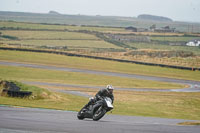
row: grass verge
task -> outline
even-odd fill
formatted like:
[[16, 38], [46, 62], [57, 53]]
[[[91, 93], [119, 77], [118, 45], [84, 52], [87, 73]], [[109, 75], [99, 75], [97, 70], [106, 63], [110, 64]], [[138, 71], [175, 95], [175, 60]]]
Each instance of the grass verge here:
[[[47, 89], [39, 88], [41, 87], [32, 86], [24, 84], [14, 81], [14, 83], [22, 89], [20, 90], [27, 90], [33, 92], [33, 93], [30, 97], [24, 98], [16, 98], [10, 97], [0, 96], [0, 104], [4, 105], [21, 106], [25, 107], [42, 108], [54, 109], [63, 110], [67, 110], [76, 111], [80, 109], [87, 101], [87, 98], [76, 96], [68, 94], [64, 94], [55, 92], [48, 91]], [[0, 93], [2, 88], [3, 87], [0, 87]]]
[[34, 81], [52, 83], [61, 83], [79, 85], [100, 86], [108, 84], [112, 84], [116, 86], [116, 87], [135, 88], [143, 88], [164, 89], [168, 89], [181, 88], [185, 87], [184, 85], [168, 83], [164, 82], [151, 81], [147, 80], [142, 80], [126, 78], [110, 76], [98, 75], [93, 74], [89, 74], [73, 72], [69, 72], [52, 70], [41, 69], [33, 68], [18, 67], [8, 66], [1, 66], [0, 64], [0, 77], [1, 77], [7, 80], [28, 81]]
[[199, 115], [200, 109], [200, 93], [174, 93], [168, 92], [164, 93], [160, 92], [132, 92], [128, 91], [126, 92], [116, 92], [115, 94], [116, 100], [115, 105], [115, 109], [113, 112], [117, 114], [130, 115], [146, 116], [159, 117], [172, 118], [185, 119], [200, 120], [200, 113]]
[[[145, 92], [123, 91], [119, 91], [115, 90], [114, 93], [115, 98], [114, 105], [114, 109], [111, 114], [123, 115], [146, 116], [154, 117], [171, 118], [181, 119], [200, 120], [200, 93], [185, 93], [165, 92], [167, 93], [161, 92]], [[55, 92], [50, 92], [49, 96], [42, 99], [31, 99], [23, 98], [25, 99], [18, 98], [4, 97], [0, 96], [0, 104], [7, 105], [40, 108], [44, 108], [62, 110], [75, 111], [79, 111], [88, 101], [88, 99], [83, 97]], [[74, 88], [75, 90], [90, 94], [91, 95], [95, 95], [98, 90]], [[73, 88], [61, 88], [63, 89], [71, 89]]]
[[[114, 93], [115, 98], [113, 114], [128, 115], [152, 117], [171, 118], [181, 119], [200, 120], [200, 113], [199, 115], [200, 109], [200, 93], [193, 93], [167, 92], [146, 92], [126, 91], [119, 91], [115, 90]], [[91, 95], [95, 95], [96, 91], [89, 90], [87, 93]]]
[[188, 122], [178, 123], [178, 125], [182, 125], [195, 126], [199, 126], [200, 125], [200, 121], [195, 121], [197, 122]]
[[167, 77], [181, 79], [193, 80], [200, 81], [200, 71], [179, 70], [177, 69], [165, 68], [153, 66], [149, 66], [133, 64], [129, 63], [123, 63], [111, 61], [99, 60], [85, 58], [75, 57], [71, 57], [60, 55], [41, 53], [37, 53], [27, 52], [0, 50], [0, 60], [7, 61], [18, 62], [22, 62], [36, 64], [50, 65], [55, 66], [62, 67], [77, 68], [93, 70], [107, 71], [125, 73], [133, 74], [146, 75], [154, 76]]

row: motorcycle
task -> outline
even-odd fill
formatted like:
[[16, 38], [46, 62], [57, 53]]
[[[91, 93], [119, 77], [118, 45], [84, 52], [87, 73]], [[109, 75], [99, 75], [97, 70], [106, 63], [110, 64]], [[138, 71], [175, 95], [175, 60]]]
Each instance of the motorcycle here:
[[85, 118], [89, 118], [95, 120], [93, 121], [98, 121], [100, 119], [109, 111], [113, 109], [112, 100], [108, 97], [103, 97], [105, 98], [101, 98], [101, 100], [97, 101], [93, 104], [89, 105], [90, 106], [86, 108], [84, 107], [78, 112], [77, 116], [79, 120], [83, 120]]

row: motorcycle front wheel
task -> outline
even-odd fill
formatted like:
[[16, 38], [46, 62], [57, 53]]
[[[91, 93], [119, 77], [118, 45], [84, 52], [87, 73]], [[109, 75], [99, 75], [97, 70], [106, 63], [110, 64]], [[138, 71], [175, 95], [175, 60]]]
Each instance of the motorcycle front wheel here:
[[77, 117], [79, 120], [83, 120], [85, 118], [84, 115], [84, 111], [83, 113], [84, 109], [85, 108], [82, 109], [78, 112]]
[[100, 119], [106, 114], [106, 110], [101, 106], [94, 112], [93, 117], [94, 122], [95, 121], [98, 121]]

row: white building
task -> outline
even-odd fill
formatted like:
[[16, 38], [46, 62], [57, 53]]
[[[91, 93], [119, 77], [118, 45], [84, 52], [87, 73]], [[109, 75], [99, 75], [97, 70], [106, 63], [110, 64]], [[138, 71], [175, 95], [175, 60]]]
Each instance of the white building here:
[[191, 40], [185, 44], [188, 46], [200, 46], [200, 39], [193, 39], [195, 40]]

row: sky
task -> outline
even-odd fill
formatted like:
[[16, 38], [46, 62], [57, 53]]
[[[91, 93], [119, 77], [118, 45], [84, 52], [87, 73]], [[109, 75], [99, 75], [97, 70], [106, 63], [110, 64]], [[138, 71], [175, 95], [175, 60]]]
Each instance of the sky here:
[[50, 11], [56, 11], [62, 14], [66, 14], [77, 15], [77, 14], [84, 15], [92, 15], [113, 16], [117, 16], [136, 17], [141, 14], [147, 14], [161, 16], [168, 17], [176, 21], [199, 22], [200, 22], [200, 0], [0, 0], [0, 11], [9, 11], [26, 12], [43, 13], [47, 13]]

